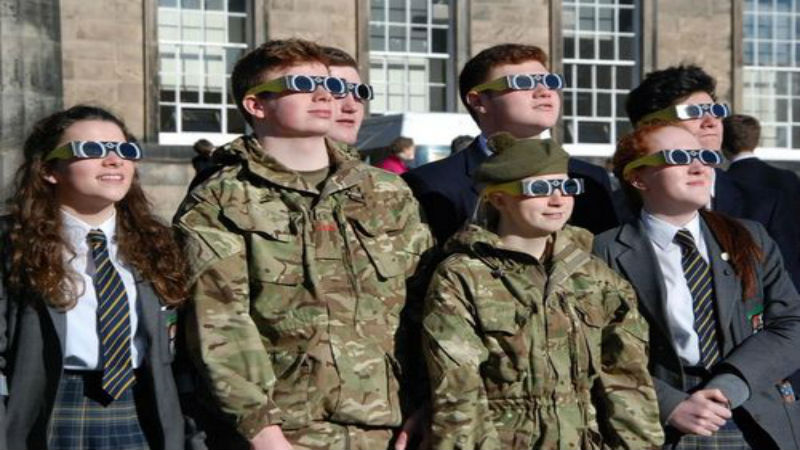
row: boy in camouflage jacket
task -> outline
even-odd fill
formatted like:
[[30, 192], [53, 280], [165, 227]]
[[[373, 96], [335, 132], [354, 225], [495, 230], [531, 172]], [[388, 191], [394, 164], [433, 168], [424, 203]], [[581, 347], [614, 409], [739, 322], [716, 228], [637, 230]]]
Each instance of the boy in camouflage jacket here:
[[423, 329], [423, 344], [433, 396], [432, 446], [439, 449], [555, 449], [656, 448], [663, 442], [654, 388], [647, 370], [647, 325], [637, 312], [636, 299], [630, 285], [587, 251], [592, 236], [585, 230], [564, 225], [572, 211], [573, 197], [583, 189], [579, 181], [566, 178], [568, 154], [551, 140], [517, 140], [504, 132], [488, 139], [494, 154], [476, 172], [477, 181], [486, 184], [479, 216], [484, 225], [470, 224], [446, 244], [447, 257], [438, 267], [428, 292]]
[[432, 247], [432, 236], [420, 220], [417, 203], [400, 178], [350, 158], [345, 147], [324, 138], [331, 126], [331, 102], [342, 80], [328, 78], [327, 59], [319, 46], [302, 40], [270, 41], [240, 59], [231, 78], [237, 103], [254, 130], [254, 135], [241, 137], [214, 153], [222, 168], [190, 192], [176, 217], [176, 227], [184, 239], [192, 269], [193, 310], [188, 322], [190, 343], [221, 409], [235, 420], [236, 427], [254, 448], [386, 449], [396, 432], [425, 396], [421, 358], [407, 353], [414, 349], [422, 303], [406, 295], [414, 282], [421, 255]]

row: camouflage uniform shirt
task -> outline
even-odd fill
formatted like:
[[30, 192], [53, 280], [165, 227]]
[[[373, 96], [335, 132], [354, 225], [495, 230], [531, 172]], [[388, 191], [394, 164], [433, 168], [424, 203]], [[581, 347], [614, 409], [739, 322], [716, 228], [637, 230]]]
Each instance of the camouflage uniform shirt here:
[[426, 299], [423, 327], [423, 344], [433, 395], [433, 435], [434, 449], [542, 449], [657, 448], [663, 441], [655, 392], [647, 370], [646, 323], [638, 314], [632, 287], [583, 247], [589, 232], [572, 226], [554, 234], [549, 245], [552, 255], [544, 265], [528, 255], [502, 247], [498, 236], [472, 224], [447, 243], [448, 257], [437, 268]]
[[332, 172], [320, 190], [266, 154], [253, 137], [243, 137], [218, 150], [217, 160], [228, 160], [227, 164], [189, 194], [176, 217], [175, 224], [186, 245], [192, 272], [193, 318], [187, 327], [211, 387], [223, 411], [233, 416], [240, 432], [249, 439], [269, 424], [280, 424], [284, 430], [299, 430], [314, 420], [377, 427], [394, 427], [401, 424], [400, 390], [416, 372], [406, 361], [413, 360], [398, 343], [412, 342], [404, 336], [414, 328], [406, 318], [421, 317], [421, 298], [415, 315], [406, 308], [406, 283], [412, 283], [421, 255], [433, 245], [428, 228], [420, 223], [417, 202], [400, 178], [352, 159], [338, 144], [328, 143]]

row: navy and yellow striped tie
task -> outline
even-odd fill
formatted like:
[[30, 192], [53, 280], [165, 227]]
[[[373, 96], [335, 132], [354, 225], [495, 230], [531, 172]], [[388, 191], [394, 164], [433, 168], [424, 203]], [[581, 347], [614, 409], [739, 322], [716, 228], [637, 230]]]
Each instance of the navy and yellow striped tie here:
[[698, 336], [701, 362], [706, 368], [710, 368], [720, 360], [721, 356], [717, 335], [717, 319], [714, 304], [715, 300], [713, 282], [709, 266], [699, 253], [691, 233], [685, 229], [681, 229], [676, 233], [675, 240], [682, 249], [682, 264], [686, 281], [693, 298], [694, 320], [694, 328]]
[[88, 237], [95, 265], [95, 273], [93, 278], [98, 304], [97, 310], [98, 326], [103, 368], [102, 385], [104, 391], [114, 399], [118, 399], [122, 393], [132, 385], [135, 379], [132, 366], [131, 351], [131, 333], [130, 310], [125, 287], [119, 274], [110, 261], [106, 237], [102, 231], [96, 229], [89, 232]]

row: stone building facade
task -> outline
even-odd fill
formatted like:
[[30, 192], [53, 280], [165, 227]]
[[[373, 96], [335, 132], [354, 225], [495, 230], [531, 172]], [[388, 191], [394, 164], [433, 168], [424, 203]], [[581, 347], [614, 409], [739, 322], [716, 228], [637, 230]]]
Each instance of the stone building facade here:
[[[57, 108], [88, 102], [101, 104], [120, 114], [133, 132], [144, 141], [148, 158], [140, 167], [140, 175], [159, 212], [168, 219], [194, 173], [189, 162], [193, 154], [190, 148], [159, 143], [160, 114], [158, 13], [162, 6], [172, 4], [212, 4], [214, 0], [0, 0], [0, 100], [0, 181], [6, 198], [12, 173], [19, 162], [19, 149], [32, 121]], [[680, 62], [697, 62], [718, 79], [720, 97], [736, 107], [741, 104], [741, 25], [745, 0], [617, 0], [618, 9], [636, 5], [636, 76]], [[457, 73], [468, 58], [484, 48], [503, 42], [530, 42], [549, 50], [553, 71], [564, 70], [564, 8], [573, 8], [583, 21], [586, 0], [406, 0], [406, 9], [421, 3], [450, 9], [447, 67], [451, 76], [447, 83], [457, 83]], [[342, 0], [330, 3], [313, 0], [239, 0], [247, 6], [247, 38], [249, 48], [271, 38], [300, 37], [344, 48], [359, 59], [365, 79], [376, 72], [370, 54], [374, 36], [374, 13], [398, 0]], [[457, 98], [457, 89], [448, 89], [447, 110], [464, 112]]]

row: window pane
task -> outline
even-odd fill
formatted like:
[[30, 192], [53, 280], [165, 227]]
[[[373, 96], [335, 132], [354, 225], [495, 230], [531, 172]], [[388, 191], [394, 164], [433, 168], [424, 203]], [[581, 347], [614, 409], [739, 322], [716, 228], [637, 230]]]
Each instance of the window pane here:
[[385, 51], [386, 37], [386, 30], [383, 25], [379, 25], [371, 24], [369, 28], [370, 30], [370, 49], [373, 51]]
[[580, 45], [579, 54], [580, 59], [594, 59], [594, 40], [590, 38], [581, 38], [579, 41]]
[[610, 127], [608, 123], [602, 122], [597, 122], [581, 121], [579, 124], [579, 131], [578, 140], [582, 143], [605, 143], [610, 142]]
[[614, 60], [614, 41], [612, 37], [608, 36], [598, 36], [599, 44], [599, 59], [610, 60]]
[[635, 42], [634, 38], [619, 37], [619, 58], [625, 60], [631, 60], [635, 59]]
[[429, 104], [430, 111], [438, 112], [442, 112], [446, 111], [446, 87], [430, 87], [430, 106]]
[[590, 93], [583, 92], [579, 92], [576, 94], [577, 98], [577, 111], [575, 111], [575, 116], [587, 116], [592, 117], [593, 113], [592, 97]]
[[213, 10], [222, 11], [224, 8], [224, 1], [222, 0], [205, 0], [205, 9], [208, 10]]
[[592, 66], [586, 65], [578, 65], [578, 78], [577, 87], [582, 87], [589, 88], [592, 86], [591, 73]]
[[780, 122], [784, 122], [788, 121], [788, 101], [785, 99], [775, 99], [775, 121]]
[[427, 28], [416, 27], [412, 27], [410, 33], [410, 51], [415, 52], [428, 53], [427, 32]]
[[242, 17], [229, 17], [229, 42], [236, 43], [246, 43], [246, 18]]
[[614, 31], [614, 9], [608, 8], [599, 8], [598, 15], [598, 30], [600, 31], [609, 32]]
[[231, 12], [238, 12], [245, 13], [247, 12], [246, 5], [246, 0], [228, 0], [228, 10]]
[[595, 31], [594, 20], [594, 7], [580, 7], [579, 10], [579, 26], [580, 30], [585, 31]]
[[609, 89], [612, 87], [611, 82], [611, 66], [599, 66], [599, 64], [596, 68], [596, 87], [600, 89]]
[[405, 27], [391, 26], [389, 28], [389, 51], [406, 51], [406, 32]]
[[183, 108], [181, 118], [184, 131], [207, 132], [213, 132], [217, 133], [221, 132], [221, 122], [220, 111], [217, 109], [191, 109]]
[[567, 90], [564, 94], [563, 100], [564, 116], [573, 116], [573, 93]]
[[626, 67], [622, 66], [617, 68], [616, 74], [617, 88], [620, 89], [633, 89], [633, 67], [628, 66]]
[[565, 37], [564, 40], [564, 57], [567, 58], [571, 58], [575, 57], [574, 44], [575, 46], [575, 39], [571, 37]]
[[633, 15], [634, 11], [630, 9], [619, 9], [619, 32], [634, 32], [634, 22]]
[[175, 108], [171, 106], [161, 106], [159, 111], [160, 117], [160, 130], [163, 132], [173, 132], [177, 131], [176, 126], [176, 119]]
[[233, 134], [242, 134], [246, 132], [246, 123], [245, 121], [237, 109], [227, 108], [227, 132]]
[[607, 117], [611, 117], [611, 95], [604, 93], [597, 93], [596, 98], [597, 111], [596, 114], [598, 116]]
[[406, 22], [406, 6], [404, 0], [389, 0], [389, 22]]
[[433, 53], [441, 53], [445, 54], [448, 53], [448, 40], [449, 30], [445, 29], [437, 29], [432, 29], [432, 35]]

